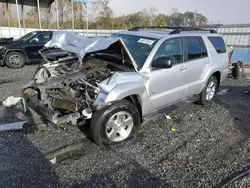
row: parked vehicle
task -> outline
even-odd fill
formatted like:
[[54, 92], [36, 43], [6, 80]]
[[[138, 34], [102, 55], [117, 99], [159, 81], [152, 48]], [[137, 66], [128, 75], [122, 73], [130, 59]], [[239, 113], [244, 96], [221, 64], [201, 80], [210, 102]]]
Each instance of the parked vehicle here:
[[[121, 31], [108, 38], [96, 39], [90, 39], [70, 33], [56, 33], [50, 42], [46, 44], [47, 51], [57, 44], [58, 48], [68, 51], [76, 55], [70, 55], [59, 60], [52, 62], [45, 58], [46, 64], [37, 73], [33, 84], [23, 90], [23, 94], [29, 106], [50, 122], [54, 124], [63, 124], [84, 125], [86, 119], [91, 121], [90, 130], [95, 144], [106, 145], [123, 142], [135, 135], [139, 128], [141, 123], [156, 116], [160, 113], [168, 111], [185, 104], [196, 102], [205, 105], [211, 102], [219, 88], [220, 84], [228, 75], [228, 57], [224, 40], [221, 35], [212, 30], [200, 30], [193, 28], [156, 28], [135, 28], [129, 31]], [[41, 53], [45, 53], [45, 48]]]
[[51, 31], [34, 31], [36, 32], [31, 32], [27, 34], [16, 40], [11, 39], [9, 40], [0, 40], [0, 65], [6, 65], [10, 68], [17, 69], [17, 68], [21, 68], [27, 63], [36, 62], [40, 62], [42, 59], [38, 51], [43, 48], [44, 45], [50, 40], [51, 40], [53, 32]]

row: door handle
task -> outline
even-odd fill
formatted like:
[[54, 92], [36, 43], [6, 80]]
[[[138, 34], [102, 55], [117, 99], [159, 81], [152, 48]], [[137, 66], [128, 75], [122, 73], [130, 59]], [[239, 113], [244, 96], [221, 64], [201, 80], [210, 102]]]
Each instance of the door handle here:
[[187, 67], [183, 67], [185, 66], [181, 67], [180, 71], [181, 70], [182, 71], [186, 71], [187, 69]]
[[209, 64], [209, 60], [207, 60], [206, 59], [205, 64]]

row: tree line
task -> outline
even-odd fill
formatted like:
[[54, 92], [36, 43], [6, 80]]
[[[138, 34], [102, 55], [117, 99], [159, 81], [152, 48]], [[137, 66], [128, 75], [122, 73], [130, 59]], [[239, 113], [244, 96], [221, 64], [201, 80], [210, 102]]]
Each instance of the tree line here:
[[[89, 20], [89, 29], [127, 29], [138, 26], [188, 26], [193, 27], [197, 26], [206, 25], [208, 21], [207, 17], [200, 13], [189, 11], [183, 13], [179, 12], [176, 8], [173, 8], [169, 14], [159, 13], [156, 7], [151, 7], [131, 14], [120, 16], [114, 16], [114, 12], [109, 5], [109, 0], [89, 0], [89, 10], [88, 14]], [[68, 0], [58, 0], [59, 25], [60, 29], [71, 29], [72, 25], [71, 2]], [[40, 8], [42, 28], [49, 29], [57, 29], [56, 14], [55, 2], [50, 8]], [[5, 26], [18, 27], [16, 11], [13, 5], [12, 6], [7, 13], [6, 9], [6, 5], [2, 3], [0, 6], [0, 26]], [[74, 29], [82, 29], [86, 28], [86, 8], [84, 4], [77, 2], [73, 2], [74, 16]], [[32, 7], [27, 10], [24, 15], [21, 15], [21, 26], [28, 28], [39, 28], [38, 21], [38, 12], [36, 7]]]

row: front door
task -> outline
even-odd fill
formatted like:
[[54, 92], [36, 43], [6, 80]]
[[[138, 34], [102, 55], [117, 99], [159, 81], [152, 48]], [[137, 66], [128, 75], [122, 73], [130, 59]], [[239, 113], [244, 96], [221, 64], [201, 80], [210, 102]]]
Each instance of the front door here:
[[47, 42], [51, 40], [52, 36], [52, 32], [50, 31], [44, 32], [38, 34], [28, 41], [27, 42], [25, 45], [25, 49], [24, 49], [26, 53], [29, 58], [29, 59], [33, 60], [37, 60], [41, 59], [41, 57], [39, 53], [39, 50], [41, 50]]
[[186, 63], [184, 62], [183, 43], [183, 38], [175, 38], [173, 39], [169, 39], [162, 43], [155, 55], [154, 60], [162, 56], [170, 58], [173, 65], [172, 68], [166, 69], [159, 69], [155, 70], [151, 68], [149, 84], [149, 102], [150, 106], [148, 108], [150, 112], [168, 105], [172, 104], [181, 99], [185, 98], [186, 94], [186, 79], [187, 81]]

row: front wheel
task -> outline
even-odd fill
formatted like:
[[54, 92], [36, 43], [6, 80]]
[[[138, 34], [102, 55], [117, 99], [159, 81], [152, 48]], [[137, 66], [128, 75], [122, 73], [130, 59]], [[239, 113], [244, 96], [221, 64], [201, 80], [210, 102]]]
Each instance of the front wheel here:
[[24, 67], [25, 63], [25, 58], [23, 54], [18, 52], [9, 52], [6, 56], [5, 62], [6, 64], [9, 68], [16, 69]]
[[213, 99], [218, 89], [218, 81], [216, 77], [215, 76], [211, 76], [207, 83], [205, 88], [203, 90], [200, 95], [200, 99], [199, 99], [198, 103], [204, 105], [209, 104]]
[[108, 145], [115, 144], [123, 142], [127, 140], [137, 133], [138, 129], [140, 125], [140, 114], [138, 110], [135, 105], [130, 102], [125, 100], [121, 100], [99, 111], [95, 112], [92, 118], [90, 128], [92, 137], [94, 142], [98, 145]]

